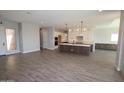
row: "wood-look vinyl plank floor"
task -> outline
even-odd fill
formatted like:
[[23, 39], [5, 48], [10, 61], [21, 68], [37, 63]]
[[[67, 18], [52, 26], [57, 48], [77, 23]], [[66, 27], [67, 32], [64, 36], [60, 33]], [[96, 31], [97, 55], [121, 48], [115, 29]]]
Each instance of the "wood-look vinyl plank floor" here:
[[124, 81], [120, 75], [119, 72], [116, 71], [114, 67], [115, 63], [116, 52], [114, 51], [97, 50], [89, 56], [85, 56], [74, 54], [66, 53], [62, 53], [56, 50], [52, 51], [53, 50], [41, 50], [43, 51], [29, 53], [25, 54], [20, 53], [12, 55], [6, 56], [1, 56], [0, 59], [0, 81], [6, 81], [25, 82], [119, 82]]

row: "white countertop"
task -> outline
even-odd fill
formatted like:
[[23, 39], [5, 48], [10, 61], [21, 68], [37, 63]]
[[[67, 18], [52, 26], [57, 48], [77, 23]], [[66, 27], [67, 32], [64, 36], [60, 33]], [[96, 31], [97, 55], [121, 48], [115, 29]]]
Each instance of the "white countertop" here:
[[61, 43], [58, 45], [66, 45], [77, 46], [81, 46], [90, 47], [92, 45], [88, 44], [77, 44], [65, 43]]

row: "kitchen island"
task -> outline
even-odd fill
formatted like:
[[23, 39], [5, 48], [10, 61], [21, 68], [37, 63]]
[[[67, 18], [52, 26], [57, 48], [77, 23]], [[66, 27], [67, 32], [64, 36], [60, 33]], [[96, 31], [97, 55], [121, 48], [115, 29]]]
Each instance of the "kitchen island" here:
[[78, 54], [85, 55], [89, 56], [90, 54], [91, 51], [92, 53], [92, 45], [90, 44], [79, 44], [65, 43], [61, 43], [60, 42], [59, 47], [60, 52], [65, 52]]

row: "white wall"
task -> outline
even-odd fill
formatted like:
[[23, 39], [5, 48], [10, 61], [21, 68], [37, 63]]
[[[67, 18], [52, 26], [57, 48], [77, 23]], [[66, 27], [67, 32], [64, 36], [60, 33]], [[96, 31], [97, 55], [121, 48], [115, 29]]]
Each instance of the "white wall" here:
[[39, 30], [39, 26], [34, 24], [25, 23], [21, 23], [20, 26], [21, 31], [20, 29], [20, 36], [21, 34], [20, 39], [21, 39], [20, 41], [21, 45], [20, 43], [21, 46], [21, 49], [23, 53], [31, 52], [35, 51], [39, 51], [40, 49], [40, 43]]
[[120, 28], [100, 28], [92, 30], [94, 31], [94, 39], [95, 43], [104, 43], [113, 44], [117, 44], [117, 42], [115, 41], [111, 41], [111, 37], [112, 33], [118, 33], [119, 29]]
[[113, 44], [117, 44], [117, 41], [111, 41], [111, 37], [112, 33], [118, 33], [119, 31], [120, 18], [116, 18], [118, 19], [112, 20], [109, 22], [103, 23], [105, 24], [101, 24], [95, 25], [97, 26], [92, 29], [92, 30], [94, 33], [94, 39], [95, 43], [104, 43]]

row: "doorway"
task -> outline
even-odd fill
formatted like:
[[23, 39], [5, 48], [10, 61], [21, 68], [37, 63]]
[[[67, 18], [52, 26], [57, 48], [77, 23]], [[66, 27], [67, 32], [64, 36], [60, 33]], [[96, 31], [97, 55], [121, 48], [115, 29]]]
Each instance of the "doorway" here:
[[6, 34], [5, 37], [6, 35], [6, 40], [7, 52], [12, 52], [16, 50], [16, 41], [15, 30], [13, 29], [6, 29], [5, 34]]
[[16, 42], [16, 34], [15, 29], [11, 29], [7, 28], [5, 30], [5, 28], [1, 26], [0, 29], [0, 55], [4, 55], [11, 54], [15, 53], [17, 49]]

